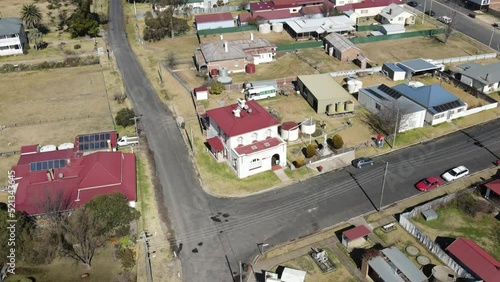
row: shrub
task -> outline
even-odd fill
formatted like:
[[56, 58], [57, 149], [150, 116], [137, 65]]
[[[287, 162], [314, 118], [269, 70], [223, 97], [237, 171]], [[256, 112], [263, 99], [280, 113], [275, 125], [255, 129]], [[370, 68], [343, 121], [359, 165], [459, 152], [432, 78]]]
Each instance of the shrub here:
[[114, 96], [114, 100], [119, 104], [125, 103], [124, 102], [127, 97], [125, 94], [116, 93]]
[[130, 126], [134, 124], [134, 121], [131, 119], [135, 117], [135, 113], [132, 109], [126, 108], [119, 110], [118, 113], [116, 115], [115, 120], [116, 124], [125, 127]]
[[316, 154], [316, 146], [313, 144], [309, 144], [306, 148], [306, 158], [311, 158], [315, 156]]
[[474, 217], [480, 212], [484, 212], [487, 205], [486, 205], [477, 199], [470, 193], [463, 193], [455, 198], [453, 202], [456, 208], [463, 211], [466, 214], [472, 217]]
[[298, 159], [294, 161], [294, 166], [297, 168], [299, 168], [305, 165], [305, 161], [302, 159]]
[[210, 94], [216, 95], [220, 95], [224, 90], [224, 86], [221, 82], [217, 81], [211, 85], [210, 92]]
[[81, 48], [81, 45], [79, 44], [75, 44], [74, 47], [75, 51], [76, 50]]
[[134, 266], [135, 264], [135, 252], [128, 248], [123, 248], [125, 249], [121, 249], [118, 253], [118, 258], [121, 260], [123, 268], [130, 268]]
[[339, 149], [343, 147], [344, 146], [344, 142], [342, 138], [339, 134], [335, 134], [332, 138], [332, 142], [334, 150], [335, 149]]

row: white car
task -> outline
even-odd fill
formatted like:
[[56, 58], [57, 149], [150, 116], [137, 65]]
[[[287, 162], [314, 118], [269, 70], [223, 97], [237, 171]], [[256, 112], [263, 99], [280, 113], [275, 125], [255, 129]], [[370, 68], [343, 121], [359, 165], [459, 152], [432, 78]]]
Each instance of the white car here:
[[452, 21], [453, 20], [449, 17], [445, 16], [442, 16], [438, 18], [439, 21], [444, 23], [446, 24], [450, 24]]
[[458, 166], [445, 172], [442, 176], [443, 179], [449, 182], [457, 179], [467, 175], [469, 174], [469, 170], [464, 166]]

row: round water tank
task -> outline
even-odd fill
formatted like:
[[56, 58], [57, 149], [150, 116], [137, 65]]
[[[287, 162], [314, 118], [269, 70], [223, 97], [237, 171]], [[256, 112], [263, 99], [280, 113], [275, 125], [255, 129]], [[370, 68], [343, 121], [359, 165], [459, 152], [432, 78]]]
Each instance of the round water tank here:
[[227, 76], [219, 76], [217, 79], [217, 81], [221, 82], [222, 84], [227, 85], [232, 84], [232, 78]]
[[345, 104], [342, 102], [338, 103], [336, 105], [336, 112], [341, 113], [345, 111]]
[[219, 72], [219, 70], [217, 69], [211, 69], [210, 73], [212, 77], [214, 77], [218, 76]]
[[283, 30], [283, 23], [280, 23], [276, 22], [272, 24], [272, 31], [275, 32], [282, 32]]
[[432, 267], [432, 275], [430, 280], [428, 281], [435, 282], [454, 282], [456, 278], [454, 273], [453, 270], [448, 267], [439, 265]]
[[350, 100], [349, 100], [347, 102], [346, 100], [345, 106], [345, 110], [349, 112], [355, 111], [354, 110], [354, 102]]
[[255, 64], [247, 64], [245, 67], [245, 69], [246, 73], [251, 74], [255, 73], [256, 69], [256, 68]]
[[54, 145], [44, 145], [46, 146], [42, 146], [39, 151], [42, 152], [56, 151], [57, 149], [58, 148]]
[[62, 143], [64, 144], [60, 144], [57, 148], [59, 150], [69, 149], [73, 149], [74, 148], [74, 144], [72, 143]]
[[265, 34], [270, 33], [271, 31], [271, 26], [269, 24], [265, 23], [264, 24], [260, 24], [259, 27], [259, 32]]
[[302, 133], [307, 134], [313, 134], [316, 130], [316, 121], [315, 121], [311, 119], [307, 119], [307, 120], [301, 123], [301, 128]]
[[218, 70], [218, 72], [219, 76], [223, 77], [227, 77], [229, 72], [228, 68], [224, 67], [222, 67], [222, 68]]
[[281, 126], [281, 136], [283, 140], [294, 141], [298, 139], [299, 135], [299, 127], [297, 123], [293, 122], [284, 122]]

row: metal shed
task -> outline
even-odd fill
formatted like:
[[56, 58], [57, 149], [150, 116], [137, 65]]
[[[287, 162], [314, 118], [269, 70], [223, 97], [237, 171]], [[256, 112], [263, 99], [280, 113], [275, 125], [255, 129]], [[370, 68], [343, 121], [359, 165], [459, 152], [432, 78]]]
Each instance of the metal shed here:
[[382, 73], [393, 80], [394, 81], [396, 81], [405, 80], [406, 72], [406, 71], [392, 63], [384, 63], [382, 67]]
[[328, 106], [355, 100], [348, 92], [328, 74], [306, 75], [298, 76], [297, 85], [298, 89], [303, 97], [304, 97], [313, 109], [318, 113], [325, 113]]
[[430, 209], [422, 212], [422, 215], [426, 221], [429, 221], [437, 219], [438, 217], [437, 213], [434, 210]]
[[231, 13], [227, 12], [226, 13], [206, 14], [200, 15], [196, 15], [195, 18], [196, 29], [199, 30], [213, 29], [233, 27], [235, 26], [233, 17]]
[[427, 73], [433, 73], [437, 70], [440, 69], [440, 66], [437, 66], [424, 59], [412, 59], [414, 60], [409, 60], [397, 63], [397, 65], [401, 68], [406, 71], [406, 75], [407, 79], [411, 79], [412, 76]]
[[405, 33], [406, 30], [405, 29], [404, 25], [398, 24], [383, 24], [385, 25], [380, 25], [378, 26], [378, 30], [385, 35], [397, 34], [401, 33]]

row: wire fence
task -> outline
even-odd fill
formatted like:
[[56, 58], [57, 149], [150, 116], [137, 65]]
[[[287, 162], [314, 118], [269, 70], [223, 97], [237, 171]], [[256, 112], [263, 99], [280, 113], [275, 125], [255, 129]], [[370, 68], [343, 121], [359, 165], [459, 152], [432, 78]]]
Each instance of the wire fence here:
[[19, 122], [7, 124], [4, 124], [3, 127], [6, 128], [20, 127], [36, 125], [43, 124], [55, 123], [67, 121], [71, 121], [87, 119], [94, 119], [109, 118], [109, 114], [101, 114], [99, 115], [88, 115], [78, 116], [66, 117], [57, 119], [45, 120], [29, 121], [23, 122]]
[[414, 37], [425, 36], [432, 36], [445, 33], [445, 29], [428, 29], [430, 30], [426, 30], [412, 31], [403, 33], [386, 35], [375, 36], [363, 37], [351, 38], [349, 39], [352, 43], [357, 44], [367, 43], [381, 41], [399, 39]]

